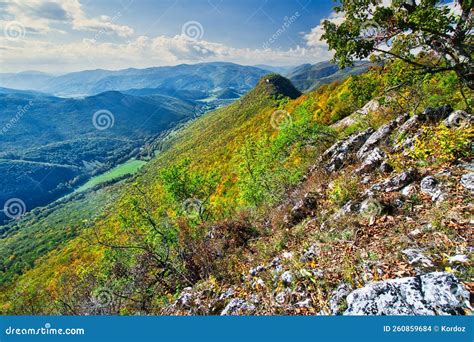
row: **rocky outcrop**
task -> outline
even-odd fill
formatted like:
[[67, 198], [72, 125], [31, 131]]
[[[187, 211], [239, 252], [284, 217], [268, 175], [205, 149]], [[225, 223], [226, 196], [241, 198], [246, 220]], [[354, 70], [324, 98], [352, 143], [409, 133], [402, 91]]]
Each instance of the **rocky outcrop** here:
[[461, 178], [460, 182], [463, 187], [468, 190], [472, 193], [474, 193], [474, 172], [469, 172], [471, 173], [464, 174]]
[[356, 173], [365, 173], [373, 171], [376, 168], [382, 164], [387, 156], [385, 152], [383, 151], [378, 147], [374, 147], [371, 151], [364, 154], [365, 159], [363, 160], [362, 164], [356, 171]]
[[469, 293], [453, 274], [448, 273], [438, 272], [434, 272], [418, 276], [396, 279], [372, 283], [350, 293], [347, 297], [347, 308], [344, 312], [344, 315], [462, 315], [467, 313], [471, 309], [469, 303]]
[[386, 192], [390, 192], [397, 191], [403, 188], [414, 181], [417, 176], [417, 172], [415, 168], [411, 168], [388, 179], [382, 182], [376, 184], [371, 187], [369, 193], [375, 191]]
[[350, 153], [354, 152], [362, 147], [362, 146], [371, 134], [375, 131], [370, 128], [360, 133], [355, 134], [337, 143], [332, 146], [321, 156], [321, 160], [329, 160], [326, 165], [326, 169], [331, 172], [341, 169], [347, 161], [349, 157]]
[[449, 105], [445, 105], [436, 108], [432, 108], [430, 107], [426, 108], [424, 112], [420, 115], [420, 120], [423, 121], [428, 121], [435, 122], [443, 120], [447, 118], [453, 111], [452, 107]]
[[361, 160], [376, 146], [386, 141], [395, 127], [406, 120], [407, 116], [403, 115], [388, 123], [384, 125], [379, 128], [368, 138], [364, 144], [357, 153], [357, 157]]

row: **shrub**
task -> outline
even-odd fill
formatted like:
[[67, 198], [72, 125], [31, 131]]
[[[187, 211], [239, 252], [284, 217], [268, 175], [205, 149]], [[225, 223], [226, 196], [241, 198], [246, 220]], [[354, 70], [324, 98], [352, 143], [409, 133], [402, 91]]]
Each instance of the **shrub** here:
[[355, 198], [357, 196], [359, 184], [359, 180], [357, 176], [342, 174], [335, 179], [332, 183], [328, 190], [327, 195], [331, 203], [339, 207], [346, 203], [348, 201]]
[[448, 128], [442, 123], [435, 127], [426, 126], [422, 128], [421, 134], [415, 140], [413, 148], [409, 153], [409, 157], [414, 160], [432, 164], [439, 164], [456, 161], [460, 158], [472, 156], [471, 144], [474, 137], [474, 130], [472, 125], [464, 128], [452, 129]]

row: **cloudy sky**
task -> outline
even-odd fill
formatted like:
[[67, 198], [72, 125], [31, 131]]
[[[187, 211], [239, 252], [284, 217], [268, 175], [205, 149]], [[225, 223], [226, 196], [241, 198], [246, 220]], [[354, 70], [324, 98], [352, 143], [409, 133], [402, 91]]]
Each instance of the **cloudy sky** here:
[[307, 62], [312, 63], [329, 59], [331, 55], [324, 44], [319, 39], [321, 32], [320, 21], [328, 17], [338, 20], [332, 11], [333, 1], [329, 0], [129, 0], [8, 0], [0, 3], [0, 72], [16, 72], [30, 70], [59, 73], [89, 69], [119, 69], [131, 67], [143, 67], [212, 61], [228, 61], [250, 65], [262, 64], [279, 65], [295, 65]]

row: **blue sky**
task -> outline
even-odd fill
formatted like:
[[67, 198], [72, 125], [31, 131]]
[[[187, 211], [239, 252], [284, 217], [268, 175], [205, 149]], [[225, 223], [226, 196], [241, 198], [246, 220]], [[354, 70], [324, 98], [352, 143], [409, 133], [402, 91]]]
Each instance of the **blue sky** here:
[[37, 70], [56, 73], [98, 68], [115, 69], [202, 62], [219, 60], [247, 64], [295, 65], [307, 62], [314, 63], [332, 57], [325, 44], [319, 40], [321, 32], [320, 21], [325, 18], [339, 19], [332, 11], [335, 2], [328, 0], [181, 0], [33, 0], [17, 0], [0, 3], [0, 28], [3, 35], [0, 39], [0, 52], [1, 72], [16, 72], [24, 70]]

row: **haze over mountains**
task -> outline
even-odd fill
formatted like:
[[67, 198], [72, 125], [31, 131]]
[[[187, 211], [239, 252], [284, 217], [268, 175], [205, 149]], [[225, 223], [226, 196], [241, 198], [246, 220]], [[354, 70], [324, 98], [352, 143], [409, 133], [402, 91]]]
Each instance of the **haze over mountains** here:
[[157, 67], [142, 69], [131, 68], [115, 71], [97, 69], [70, 73], [59, 76], [54, 76], [33, 72], [29, 72], [17, 74], [6, 74], [0, 75], [0, 83], [3, 87], [22, 89], [35, 90], [61, 96], [80, 96], [91, 95], [111, 90], [125, 91], [132, 89], [156, 89], [156, 94], [161, 90], [166, 93], [185, 91], [201, 91], [203, 96], [210, 95], [214, 89], [231, 88], [242, 93], [253, 87], [261, 76], [269, 72], [268, 70], [247, 66], [243, 66], [235, 64], [215, 62], [189, 65], [185, 64], [174, 66]]
[[[28, 210], [48, 203], [71, 191], [92, 176], [105, 171], [133, 157], [139, 156], [144, 145], [152, 143], [159, 135], [180, 123], [201, 115], [208, 111], [227, 104], [238, 98], [254, 87], [262, 76], [272, 71], [286, 72], [300, 92], [311, 89], [318, 84], [331, 82], [352, 73], [358, 73], [364, 66], [343, 70], [328, 62], [300, 66], [292, 69], [266, 66], [258, 67], [216, 62], [210, 63], [141, 69], [131, 68], [117, 71], [101, 70], [89, 70], [56, 76], [34, 71], [28, 71], [15, 74], [0, 74], [0, 130], [0, 172], [5, 175], [0, 182], [0, 202], [4, 202], [10, 198], [22, 198]], [[93, 115], [98, 111], [104, 115], [105, 129], [98, 128]]]
[[189, 65], [185, 64], [170, 66], [141, 69], [132, 68], [114, 71], [97, 69], [70, 73], [58, 76], [48, 74], [35, 71], [27, 71], [15, 74], [9, 73], [0, 74], [0, 87], [10, 88], [22, 90], [33, 90], [59, 96], [68, 97], [94, 95], [106, 91], [115, 90], [130, 93], [136, 95], [147, 94], [161, 94], [170, 95], [182, 98], [190, 95], [189, 99], [203, 99], [225, 89], [231, 89], [241, 94], [251, 89], [257, 82], [260, 77], [270, 72], [276, 72], [289, 78], [299, 90], [303, 91], [315, 88], [319, 85], [342, 79], [349, 74], [358, 74], [368, 69], [364, 63], [359, 63], [353, 68], [339, 69], [336, 65], [329, 62], [322, 62], [314, 65], [306, 64], [292, 68], [263, 65], [253, 66], [244, 66], [231, 63], [218, 62]]

